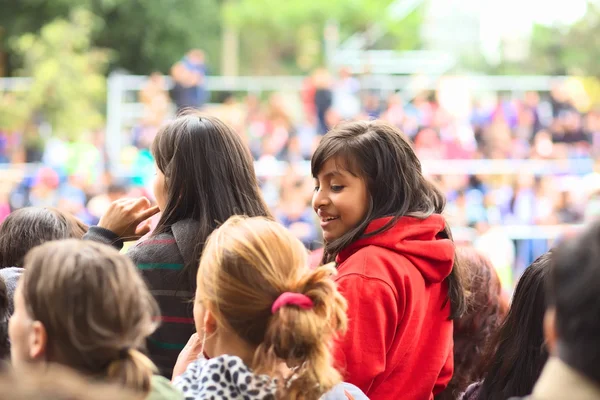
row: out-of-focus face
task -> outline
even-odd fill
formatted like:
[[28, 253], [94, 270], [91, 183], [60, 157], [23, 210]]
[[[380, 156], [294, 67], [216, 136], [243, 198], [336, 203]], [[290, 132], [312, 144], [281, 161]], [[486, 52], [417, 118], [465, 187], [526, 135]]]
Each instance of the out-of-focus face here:
[[46, 337], [45, 330], [39, 321], [34, 321], [28, 313], [23, 295], [21, 284], [19, 284], [15, 293], [14, 299], [15, 309], [9, 323], [9, 336], [11, 344], [11, 359], [13, 366], [17, 369], [36, 361], [43, 361], [45, 355], [46, 343]]
[[165, 210], [167, 199], [167, 192], [165, 182], [165, 177], [164, 175], [157, 166], [155, 166], [156, 172], [154, 181], [153, 186], [154, 195], [158, 206], [161, 211]]

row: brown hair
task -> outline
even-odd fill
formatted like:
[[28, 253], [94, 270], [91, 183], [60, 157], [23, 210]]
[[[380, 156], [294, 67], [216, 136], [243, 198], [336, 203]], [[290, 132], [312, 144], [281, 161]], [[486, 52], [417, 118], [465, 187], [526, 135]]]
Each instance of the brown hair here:
[[[302, 243], [282, 226], [263, 218], [233, 217], [212, 234], [206, 245], [201, 261], [198, 277], [198, 289], [203, 298], [199, 299], [215, 316], [219, 322], [256, 349], [251, 367], [258, 373], [276, 374], [276, 368], [283, 360], [294, 371], [292, 376], [282, 379], [278, 396], [287, 399], [317, 399], [341, 381], [341, 377], [334, 367], [330, 345], [335, 335], [344, 332], [347, 326], [346, 301], [337, 290], [331, 275], [336, 271], [331, 265], [310, 270], [307, 265], [307, 253]], [[271, 307], [278, 297], [285, 292], [302, 293], [312, 300], [314, 307], [309, 310], [291, 306], [283, 307], [272, 314]]]
[[[311, 174], [316, 178], [326, 162], [334, 158], [342, 162], [343, 168], [353, 175], [364, 179], [369, 193], [368, 211], [363, 221], [354, 228], [334, 241], [325, 243], [323, 263], [332, 262], [341, 250], [360, 238], [374, 236], [389, 229], [403, 216], [426, 218], [435, 213], [442, 214], [446, 203], [445, 195], [432, 183], [423, 176], [420, 162], [412, 148], [410, 142], [399, 129], [385, 122], [377, 120], [373, 121], [358, 121], [341, 124], [324, 136], [311, 159]], [[454, 319], [462, 315], [466, 308], [460, 269], [455, 257], [454, 267], [448, 279], [448, 297], [452, 307], [451, 318]], [[366, 228], [375, 218], [394, 217], [382, 228], [368, 234], [364, 234]], [[442, 235], [452, 240], [450, 228], [446, 225]]]
[[224, 222], [233, 215], [262, 216], [270, 217], [270, 213], [260, 191], [250, 151], [235, 131], [219, 119], [194, 112], [189, 112], [172, 121], [159, 131], [152, 145], [152, 152], [158, 168], [165, 175], [166, 204], [153, 235], [157, 235], [168, 231], [173, 224], [184, 219], [192, 219], [199, 222], [199, 230], [194, 238], [190, 238], [190, 242], [194, 243], [193, 260], [186, 260], [183, 279], [190, 288], [194, 288], [199, 259], [208, 236], [219, 224]]
[[0, 226], [0, 268], [13, 267], [22, 267], [23, 260], [28, 251], [37, 246], [48, 241], [72, 238], [81, 239], [89, 228], [81, 221], [68, 213], [52, 207], [28, 207], [12, 212]]
[[502, 289], [499, 277], [490, 260], [472, 247], [462, 246], [457, 248], [457, 256], [465, 273], [465, 285], [469, 294], [466, 313], [454, 322], [454, 375], [445, 391], [436, 396], [435, 400], [455, 399], [466, 390], [469, 384], [482, 380], [484, 376], [485, 352], [491, 340], [496, 334], [506, 315], [507, 309], [502, 296]]
[[87, 375], [104, 377], [136, 391], [148, 392], [154, 367], [150, 360], [140, 352], [147, 338], [157, 327], [156, 318], [159, 314], [158, 306], [132, 262], [112, 248], [98, 243], [74, 240], [66, 240], [47, 243], [32, 250], [25, 258], [25, 271], [20, 283], [25, 304], [31, 318], [42, 323], [47, 333], [47, 356], [49, 361], [65, 365]]

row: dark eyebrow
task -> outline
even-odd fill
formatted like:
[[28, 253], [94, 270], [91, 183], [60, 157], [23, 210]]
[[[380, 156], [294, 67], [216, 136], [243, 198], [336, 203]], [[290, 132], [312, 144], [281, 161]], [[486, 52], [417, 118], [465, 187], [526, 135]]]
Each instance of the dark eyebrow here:
[[336, 170], [332, 170], [323, 175], [323, 178], [330, 178], [336, 176], [342, 176], [344, 175], [340, 172]]

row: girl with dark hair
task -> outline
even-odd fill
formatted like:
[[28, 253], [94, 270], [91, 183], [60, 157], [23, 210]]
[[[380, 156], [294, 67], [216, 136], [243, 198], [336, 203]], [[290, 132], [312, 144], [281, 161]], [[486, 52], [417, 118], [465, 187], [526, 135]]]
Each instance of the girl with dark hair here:
[[312, 158], [312, 174], [316, 181], [313, 206], [320, 219], [325, 245], [323, 262], [336, 261], [339, 274], [336, 278], [339, 288], [348, 301], [349, 331], [337, 344], [336, 358], [339, 366], [345, 373], [345, 380], [359, 387], [372, 399], [431, 399], [445, 388], [452, 377], [453, 365], [453, 320], [463, 313], [465, 306], [462, 282], [455, 266], [454, 246], [449, 228], [441, 215], [445, 205], [444, 194], [423, 176], [420, 163], [408, 140], [397, 128], [380, 121], [360, 121], [342, 125], [325, 135]]
[[162, 215], [153, 233], [128, 251], [129, 255], [141, 271], [160, 305], [162, 325], [149, 339], [148, 348], [151, 357], [164, 375], [170, 377], [178, 355], [194, 332], [194, 326], [191, 299], [195, 290], [198, 265], [205, 241], [214, 229], [233, 215], [271, 216], [260, 192], [250, 152], [236, 132], [219, 120], [215, 118], [192, 113], [178, 117], [159, 131], [152, 145], [152, 152], [156, 161], [156, 174], [154, 193], [159, 207], [152, 207], [147, 199], [125, 199], [114, 202], [96, 227], [91, 227], [86, 239], [96, 240], [122, 248], [124, 240], [137, 239], [150, 231], [149, 218], [160, 211]]
[[542, 370], [548, 358], [548, 350], [545, 344], [543, 328], [545, 314], [547, 303], [545, 291], [550, 271], [551, 251], [541, 256], [528, 267], [520, 279], [515, 290], [511, 306], [507, 316], [496, 335], [490, 343], [488, 353], [485, 359], [489, 361], [484, 369], [484, 380], [470, 386], [462, 398], [464, 400], [505, 400], [511, 397], [529, 395]]
[[501, 283], [497, 273], [489, 259], [471, 247], [462, 246], [457, 249], [457, 257], [464, 272], [465, 287], [470, 295], [466, 313], [454, 322], [454, 374], [446, 390], [435, 397], [436, 400], [453, 400], [458, 398], [467, 388], [470, 384], [483, 378], [482, 364], [485, 362], [484, 353], [491, 339], [495, 335], [505, 316], [508, 308], [507, 302], [504, 301]]

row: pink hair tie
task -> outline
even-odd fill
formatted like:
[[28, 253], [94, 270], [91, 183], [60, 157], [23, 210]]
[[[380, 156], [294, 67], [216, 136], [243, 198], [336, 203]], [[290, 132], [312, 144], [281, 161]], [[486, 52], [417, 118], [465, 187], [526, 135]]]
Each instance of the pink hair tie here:
[[276, 299], [271, 308], [272, 314], [274, 314], [281, 308], [285, 306], [292, 305], [299, 307], [303, 309], [311, 309], [314, 305], [312, 300], [307, 296], [300, 293], [284, 292]]

